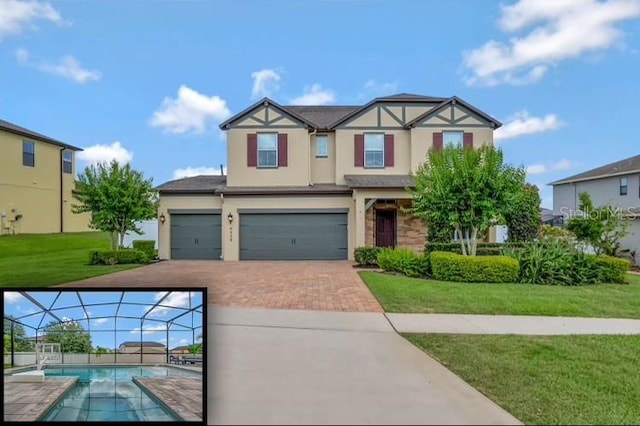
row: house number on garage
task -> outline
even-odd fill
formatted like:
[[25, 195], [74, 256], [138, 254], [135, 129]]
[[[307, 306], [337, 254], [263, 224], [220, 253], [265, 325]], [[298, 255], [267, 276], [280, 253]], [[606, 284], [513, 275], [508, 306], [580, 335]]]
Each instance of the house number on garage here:
[[232, 226], [230, 226], [229, 231], [230, 239], [231, 243], [233, 241], [232, 236]]

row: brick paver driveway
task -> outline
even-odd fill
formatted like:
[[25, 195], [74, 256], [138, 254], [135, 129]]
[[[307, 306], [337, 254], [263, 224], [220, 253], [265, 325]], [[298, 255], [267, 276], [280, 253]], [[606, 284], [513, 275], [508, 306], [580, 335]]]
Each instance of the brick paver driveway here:
[[285, 262], [247, 261], [235, 262], [199, 261], [164, 261], [143, 267], [66, 284], [67, 286], [118, 287], [146, 286], [153, 287], [208, 287], [209, 303], [225, 306], [286, 309], [328, 310], [354, 312], [383, 312], [382, 308], [359, 277], [355, 268], [348, 261], [307, 261]]

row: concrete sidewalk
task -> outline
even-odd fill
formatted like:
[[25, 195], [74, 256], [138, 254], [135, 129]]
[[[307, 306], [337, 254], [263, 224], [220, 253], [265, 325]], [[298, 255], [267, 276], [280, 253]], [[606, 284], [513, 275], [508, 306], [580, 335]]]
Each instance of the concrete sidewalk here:
[[316, 311], [227, 308], [208, 305], [208, 424], [503, 424], [521, 424], [520, 422], [450, 371], [397, 334], [382, 313], [353, 313]]
[[640, 320], [628, 319], [556, 317], [530, 316], [482, 315], [446, 314], [401, 314], [387, 313], [386, 316], [398, 332], [415, 333], [485, 334], [557, 335], [578, 334], [640, 334]]

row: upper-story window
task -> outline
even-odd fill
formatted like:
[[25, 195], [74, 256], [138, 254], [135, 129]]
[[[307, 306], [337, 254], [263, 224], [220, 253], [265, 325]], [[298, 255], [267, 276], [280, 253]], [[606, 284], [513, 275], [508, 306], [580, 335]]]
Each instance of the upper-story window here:
[[382, 168], [385, 166], [384, 155], [384, 134], [380, 133], [368, 133], [364, 135], [364, 151], [365, 162], [363, 166], [373, 168]]
[[278, 167], [278, 138], [276, 133], [260, 133], [257, 135], [258, 153], [258, 159], [257, 166], [266, 168], [271, 167]]
[[620, 180], [620, 195], [627, 195], [628, 191], [628, 178], [626, 177], [621, 177]]
[[31, 141], [23, 141], [23, 166], [34, 167], [35, 163], [35, 143]]
[[328, 157], [328, 136], [326, 135], [320, 135], [316, 136], [316, 157], [319, 158], [324, 158]]
[[443, 144], [445, 147], [450, 146], [459, 147], [463, 146], [463, 137], [464, 133], [461, 131], [443, 131]]
[[70, 174], [72, 173], [72, 152], [70, 151], [65, 150], [64, 152], [63, 150], [63, 160], [62, 158], [63, 164], [63, 173]]

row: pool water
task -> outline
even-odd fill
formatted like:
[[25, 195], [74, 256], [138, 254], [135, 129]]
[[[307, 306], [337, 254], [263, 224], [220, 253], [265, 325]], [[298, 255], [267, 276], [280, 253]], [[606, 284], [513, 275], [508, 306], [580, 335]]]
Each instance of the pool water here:
[[201, 377], [200, 373], [168, 367], [135, 367], [123, 366], [95, 367], [48, 367], [44, 369], [46, 377], [78, 377], [79, 379], [75, 386], [66, 393], [62, 400], [53, 406], [43, 417], [41, 421], [122, 421], [127, 422], [150, 421], [182, 421], [147, 394], [131, 380], [133, 376], [150, 377]]

